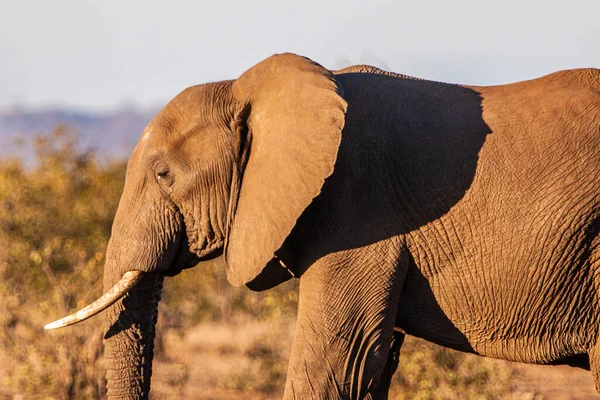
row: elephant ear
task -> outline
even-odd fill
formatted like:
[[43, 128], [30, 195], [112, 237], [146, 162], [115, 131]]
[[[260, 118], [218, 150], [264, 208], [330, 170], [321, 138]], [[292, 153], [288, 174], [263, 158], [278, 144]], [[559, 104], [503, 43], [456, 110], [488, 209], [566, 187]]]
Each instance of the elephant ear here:
[[243, 105], [243, 114], [248, 131], [249, 152], [243, 174], [236, 205], [230, 208], [230, 222], [224, 254], [228, 281], [235, 286], [240, 286], [249, 282], [259, 275], [274, 256], [292, 230], [298, 218], [315, 197], [319, 194], [324, 181], [333, 171], [341, 138], [347, 104], [341, 96], [341, 89], [331, 72], [306, 58], [291, 54], [282, 54], [272, 56], [243, 73], [232, 85], [234, 99]]

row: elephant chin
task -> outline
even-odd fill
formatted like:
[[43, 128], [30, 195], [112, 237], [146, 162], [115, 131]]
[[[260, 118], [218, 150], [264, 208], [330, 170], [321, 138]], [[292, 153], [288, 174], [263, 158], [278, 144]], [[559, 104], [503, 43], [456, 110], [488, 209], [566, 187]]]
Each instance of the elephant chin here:
[[107, 372], [107, 395], [109, 399], [147, 399], [149, 395], [154, 345], [155, 330], [158, 314], [158, 306], [161, 296], [164, 275], [157, 273], [148, 273], [121, 299], [106, 311], [107, 330], [105, 336], [105, 365]]

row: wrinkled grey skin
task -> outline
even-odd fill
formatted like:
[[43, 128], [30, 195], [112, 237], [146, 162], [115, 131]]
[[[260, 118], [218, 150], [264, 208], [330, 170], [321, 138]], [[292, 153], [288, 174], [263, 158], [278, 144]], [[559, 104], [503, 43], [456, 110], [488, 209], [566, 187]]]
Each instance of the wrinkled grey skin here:
[[154, 332], [163, 276], [194, 266], [198, 261], [223, 254], [230, 283], [261, 291], [290, 278], [290, 271], [301, 280], [297, 331], [291, 355], [284, 399], [385, 399], [405, 332], [455, 349], [503, 359], [542, 364], [568, 363], [591, 369], [598, 387], [600, 366], [598, 339], [600, 243], [600, 71], [592, 69], [564, 71], [531, 81], [496, 87], [472, 87], [416, 80], [361, 65], [333, 73], [304, 58], [289, 54], [271, 57], [244, 73], [239, 79], [188, 88], [167, 105], [147, 127], [129, 162], [126, 181], [107, 253], [105, 288], [111, 287], [128, 269], [148, 272], [142, 282], [107, 312], [106, 354], [109, 398], [147, 398], [150, 386]]

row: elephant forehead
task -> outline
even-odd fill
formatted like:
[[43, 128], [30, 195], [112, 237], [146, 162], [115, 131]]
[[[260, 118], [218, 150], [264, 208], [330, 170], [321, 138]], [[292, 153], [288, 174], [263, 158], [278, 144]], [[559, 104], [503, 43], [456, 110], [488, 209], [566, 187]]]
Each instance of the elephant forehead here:
[[146, 152], [154, 148], [160, 147], [165, 145], [167, 141], [166, 138], [167, 134], [168, 133], [161, 129], [156, 129], [156, 124], [150, 123], [144, 130], [138, 143], [135, 150], [139, 152], [142, 151]]
[[160, 151], [166, 149], [168, 146], [167, 134], [163, 131], [155, 129], [151, 123], [147, 128], [145, 128], [139, 141], [133, 151], [130, 158], [131, 161], [138, 161], [138, 162], [153, 156]]
[[171, 131], [160, 129], [150, 129], [146, 128], [143, 132], [138, 145], [143, 145], [143, 147], [149, 146], [150, 147], [158, 147], [166, 145], [169, 143], [169, 138]]
[[176, 120], [165, 115], [161, 112], [143, 131], [138, 146], [141, 147], [162, 147], [167, 146], [181, 135], [182, 132], [190, 129], [189, 124], [184, 120]]
[[147, 129], [145, 130], [144, 130], [140, 139], [140, 142], [145, 142], [149, 139], [152, 132], [152, 131]]

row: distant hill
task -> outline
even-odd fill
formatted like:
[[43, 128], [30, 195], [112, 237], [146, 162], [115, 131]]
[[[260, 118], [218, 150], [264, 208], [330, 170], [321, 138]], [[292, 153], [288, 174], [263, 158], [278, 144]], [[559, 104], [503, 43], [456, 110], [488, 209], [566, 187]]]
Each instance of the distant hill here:
[[32, 139], [37, 135], [50, 133], [56, 126], [61, 124], [78, 132], [79, 136], [79, 146], [83, 149], [96, 151], [102, 158], [123, 158], [128, 157], [138, 140], [143, 130], [157, 112], [159, 110], [141, 111], [125, 109], [109, 113], [96, 113], [64, 109], [50, 109], [37, 111], [25, 110], [16, 110], [0, 111], [0, 158], [9, 155], [18, 155], [28, 160], [32, 157]]

